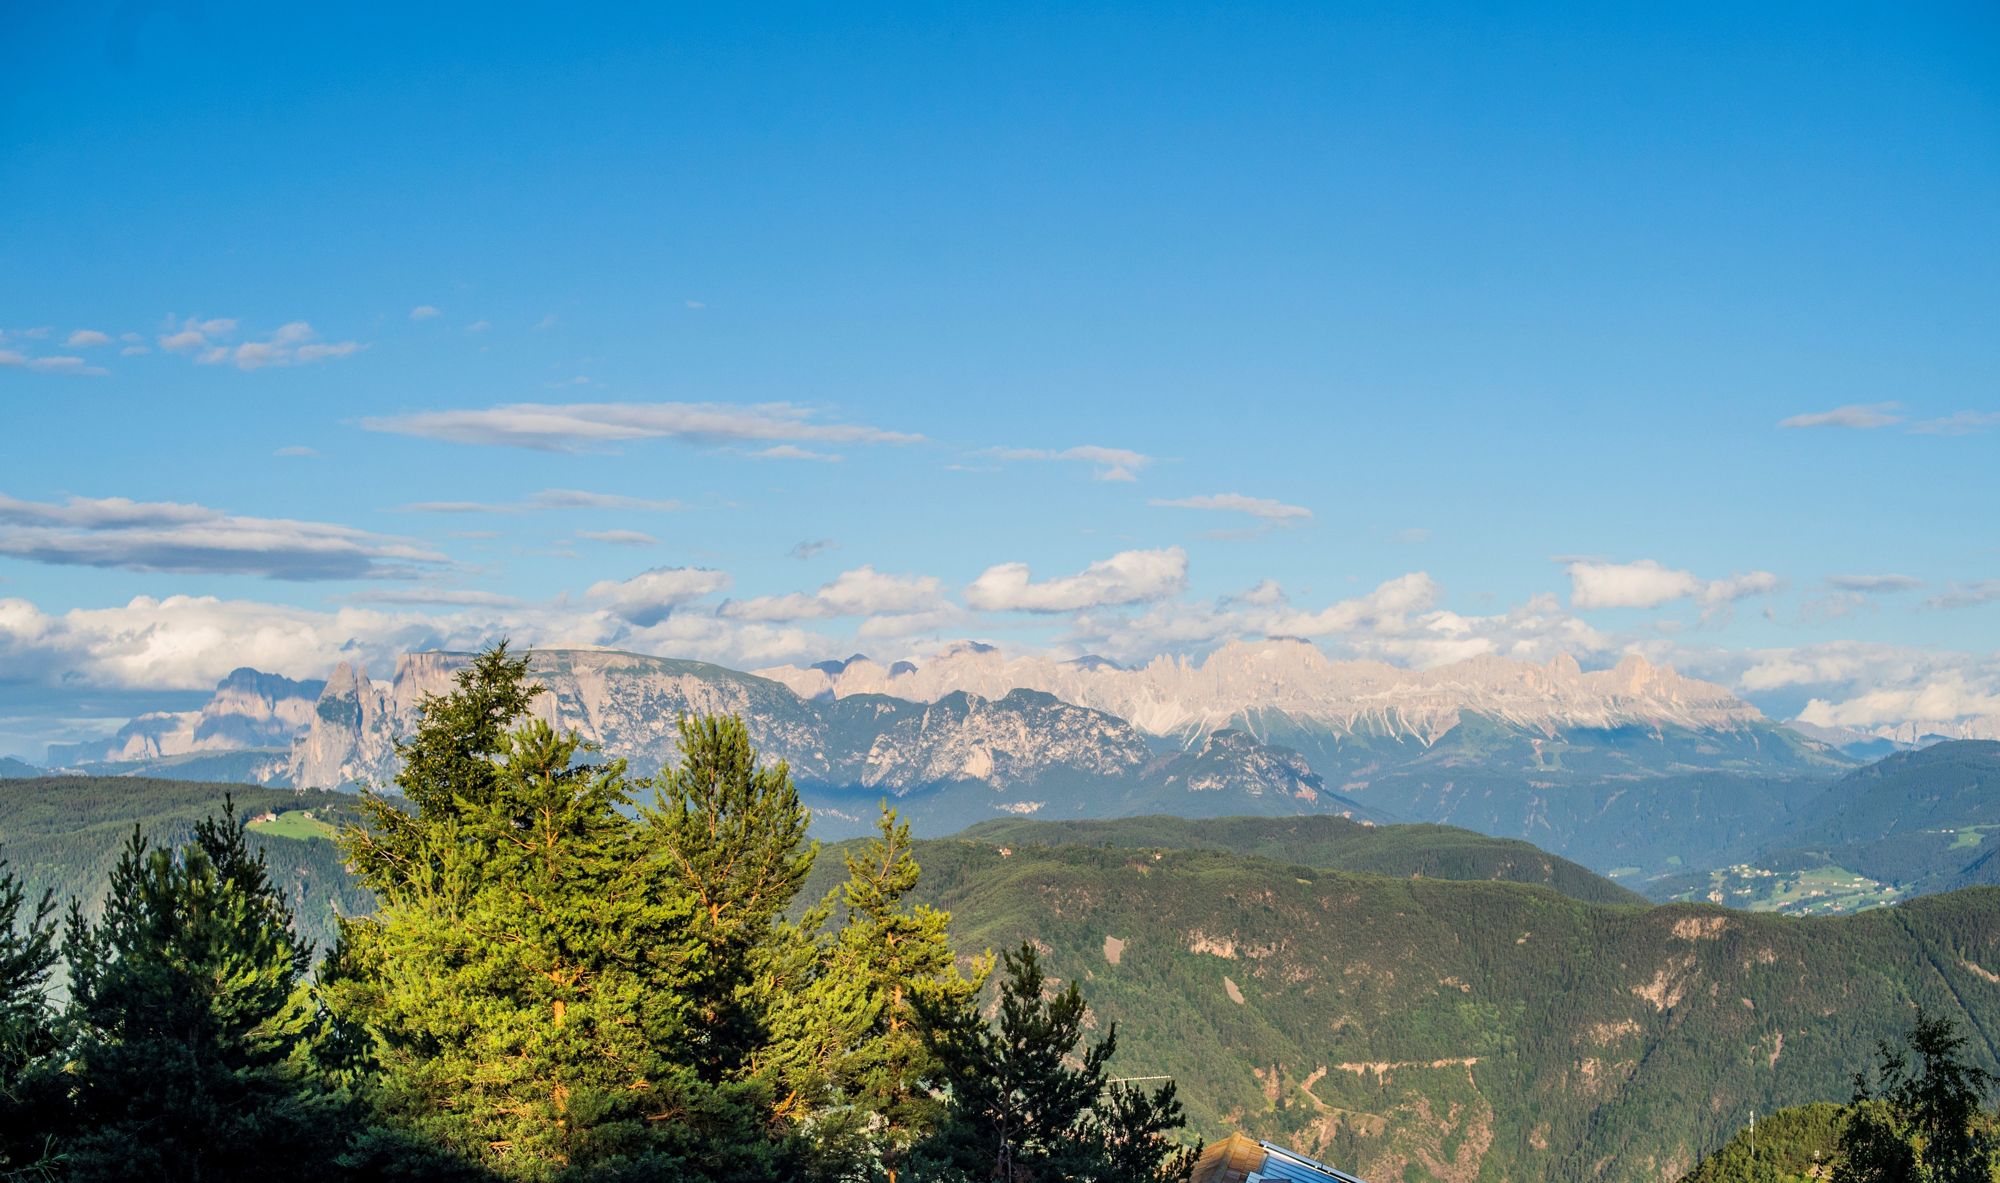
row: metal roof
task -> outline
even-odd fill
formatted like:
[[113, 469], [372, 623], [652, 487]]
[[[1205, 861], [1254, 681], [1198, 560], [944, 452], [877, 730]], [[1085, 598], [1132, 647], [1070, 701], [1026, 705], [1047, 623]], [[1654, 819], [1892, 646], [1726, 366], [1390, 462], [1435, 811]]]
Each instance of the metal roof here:
[[1359, 1178], [1269, 1142], [1259, 1142], [1267, 1157], [1257, 1175], [1260, 1183], [1365, 1183]]
[[1358, 1178], [1273, 1143], [1253, 1140], [1238, 1132], [1206, 1148], [1191, 1176], [1192, 1183], [1364, 1183]]

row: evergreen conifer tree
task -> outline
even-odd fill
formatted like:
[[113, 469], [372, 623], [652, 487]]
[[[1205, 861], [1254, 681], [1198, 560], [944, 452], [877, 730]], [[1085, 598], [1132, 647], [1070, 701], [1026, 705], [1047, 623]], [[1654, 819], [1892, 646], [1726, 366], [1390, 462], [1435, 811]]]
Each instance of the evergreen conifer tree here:
[[[400, 780], [416, 809], [390, 825], [345, 835], [348, 850], [381, 904], [376, 915], [347, 923], [342, 958], [330, 975], [329, 999], [344, 1022], [369, 1033], [375, 1102], [391, 1127], [357, 1152], [357, 1162], [378, 1163], [417, 1138], [514, 1178], [542, 1179], [640, 1172], [659, 1177], [755, 1177], [763, 1168], [764, 1140], [742, 1090], [717, 1089], [696, 1079], [692, 1049], [700, 1038], [691, 996], [708, 974], [708, 954], [697, 937], [695, 900], [659, 860], [643, 828], [622, 810], [631, 802], [622, 762], [583, 764], [581, 740], [536, 721], [508, 730], [527, 710], [526, 665], [498, 648], [460, 675], [457, 694], [427, 701]], [[378, 818], [397, 807], [385, 800], [374, 805]]]
[[1983, 1099], [1997, 1081], [1991, 1074], [1965, 1061], [1962, 1054], [1966, 1042], [1948, 1019], [1919, 1010], [1907, 1043], [1918, 1059], [1913, 1071], [1908, 1053], [1885, 1042], [1878, 1049], [1878, 1080], [1872, 1086], [1865, 1073], [1855, 1076], [1856, 1095], [1841, 1136], [1842, 1159], [1834, 1175], [1834, 1183], [1991, 1183], [2000, 1165], [2000, 1141], [1993, 1115], [1983, 1109]]
[[693, 903], [693, 937], [703, 953], [699, 972], [687, 985], [695, 1016], [693, 1031], [697, 1065], [705, 1081], [744, 1080], [768, 1059], [769, 986], [787, 945], [797, 952], [798, 929], [783, 923], [783, 915], [796, 896], [816, 856], [817, 844], [807, 841], [808, 817], [784, 764], [760, 768], [743, 722], [731, 716], [680, 720], [681, 761], [652, 782], [654, 802], [640, 810], [647, 846], [660, 868]]
[[941, 1066], [919, 1027], [918, 1000], [935, 1011], [968, 1011], [992, 963], [982, 958], [969, 977], [960, 973], [948, 939], [949, 913], [905, 902], [921, 871], [912, 853], [909, 827], [884, 806], [876, 839], [844, 856], [849, 877], [842, 890], [848, 918], [839, 933], [835, 978], [860, 984], [865, 991], [868, 1024], [841, 1069], [854, 1104], [871, 1117], [872, 1156], [890, 1183], [898, 1183], [900, 1168], [914, 1142], [938, 1126], [943, 1116], [943, 1102], [924, 1084]]
[[261, 855], [252, 855], [230, 803], [231, 816], [198, 822], [191, 843], [177, 850], [151, 848], [136, 830], [113, 871], [102, 917], [93, 925], [73, 903], [62, 948], [72, 984], [67, 1023], [75, 1039], [69, 1051], [72, 1110], [65, 1150], [69, 1178], [76, 1180], [259, 1180], [277, 1177], [299, 1162], [330, 1161], [341, 1128], [331, 1101], [304, 1081], [303, 1058], [316, 1016], [302, 985], [310, 949], [293, 935], [284, 898], [269, 880]]
[[29, 909], [27, 891], [5, 862], [0, 860], [0, 1179], [25, 1179], [35, 1172], [53, 1169], [56, 1147], [52, 1137], [57, 1112], [46, 1060], [57, 1044], [53, 1013], [47, 995], [49, 979], [57, 960], [53, 893], [45, 892]]
[[1149, 1095], [1107, 1084], [1106, 1066], [1117, 1048], [1115, 1023], [1101, 1041], [1081, 1047], [1087, 1005], [1076, 981], [1058, 992], [1050, 992], [1035, 946], [1025, 941], [1018, 951], [1004, 954], [997, 1029], [969, 1008], [944, 1009], [917, 1002], [927, 1042], [940, 1067], [935, 1081], [950, 1093], [950, 1120], [922, 1150], [930, 1172], [938, 1176], [1017, 1183], [1128, 1183], [1186, 1179], [1199, 1149], [1178, 1148], [1166, 1135], [1186, 1124], [1171, 1085]]

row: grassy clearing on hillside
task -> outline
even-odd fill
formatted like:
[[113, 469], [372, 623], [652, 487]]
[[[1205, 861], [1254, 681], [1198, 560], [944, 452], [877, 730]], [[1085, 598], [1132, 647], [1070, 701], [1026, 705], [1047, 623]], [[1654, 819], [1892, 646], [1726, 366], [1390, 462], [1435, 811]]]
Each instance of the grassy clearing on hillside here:
[[303, 840], [319, 838], [331, 840], [338, 833], [335, 827], [314, 817], [311, 811], [287, 811], [272, 819], [252, 821], [246, 826], [250, 831], [269, 837]]
[[1954, 839], [1949, 849], [1954, 850], [1968, 849], [1978, 847], [1983, 842], [1986, 831], [1999, 828], [1991, 825], [1963, 826], [1954, 832]]

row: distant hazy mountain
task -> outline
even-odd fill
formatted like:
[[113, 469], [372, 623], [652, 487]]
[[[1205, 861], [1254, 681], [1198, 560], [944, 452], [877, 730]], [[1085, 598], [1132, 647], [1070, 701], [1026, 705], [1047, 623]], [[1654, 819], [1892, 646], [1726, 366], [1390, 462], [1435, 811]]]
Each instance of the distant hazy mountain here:
[[[548, 690], [534, 700], [535, 715], [581, 734], [647, 776], [678, 757], [677, 722], [683, 715], [724, 713], [742, 715], [761, 754], [787, 763], [815, 810], [818, 830], [831, 836], [872, 827], [877, 802], [889, 798], [924, 831], [936, 832], [1002, 814], [1045, 817], [1101, 816], [1164, 810], [1190, 814], [1331, 812], [1373, 817], [1369, 809], [1328, 790], [1303, 759], [1238, 732], [1220, 732], [1191, 747], [1160, 753], [1127, 721], [1037, 692], [1019, 689], [992, 699], [960, 692], [926, 704], [871, 694], [810, 703], [777, 682], [711, 665], [604, 651], [536, 651], [530, 655], [532, 677]], [[413, 731], [424, 695], [445, 693], [469, 654], [406, 654], [388, 684], [377, 684], [351, 665], [337, 668], [315, 708], [312, 725], [293, 750], [288, 779], [297, 786], [326, 787], [390, 780], [395, 770], [394, 740]]]
[[149, 766], [164, 759], [202, 753], [287, 750], [309, 724], [325, 684], [317, 680], [298, 681], [241, 667], [222, 679], [210, 701], [196, 711], [147, 713], [132, 720], [106, 741], [49, 745], [49, 763], [64, 767], [110, 764]]
[[1726, 731], [1764, 722], [1758, 710], [1720, 688], [1631, 656], [1609, 670], [1586, 672], [1567, 656], [1542, 665], [1486, 656], [1422, 671], [1376, 662], [1331, 660], [1316, 646], [1300, 639], [1227, 644], [1199, 662], [1162, 656], [1138, 668], [1124, 668], [1100, 658], [1061, 661], [1042, 657], [1009, 658], [990, 646], [964, 642], [924, 664], [885, 667], [860, 655], [840, 663], [758, 670], [807, 698], [881, 694], [928, 702], [962, 690], [992, 698], [1018, 688], [1035, 689], [1124, 718], [1150, 735], [1190, 738], [1262, 718], [1333, 736], [1374, 736], [1435, 742], [1469, 713], [1533, 732], [1669, 726], [1702, 731]]
[[0, 757], [0, 778], [24, 778], [44, 775], [44, 770], [13, 757]]
[[[1825, 744], [1854, 759], [1868, 761], [1879, 759], [1897, 752], [1924, 745], [1917, 743], [1906, 743], [1861, 729], [1842, 726], [1825, 726], [1793, 718], [1786, 725], [1791, 729], [1809, 738]], [[1925, 741], [1936, 742], [1939, 736]]]

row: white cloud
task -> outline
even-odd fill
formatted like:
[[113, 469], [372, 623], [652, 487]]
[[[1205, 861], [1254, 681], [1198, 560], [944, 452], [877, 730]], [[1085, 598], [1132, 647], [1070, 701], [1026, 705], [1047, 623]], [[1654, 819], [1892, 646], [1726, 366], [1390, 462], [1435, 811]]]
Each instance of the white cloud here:
[[167, 351], [192, 355], [199, 365], [232, 365], [243, 370], [288, 366], [347, 357], [366, 347], [357, 341], [322, 342], [309, 323], [299, 320], [281, 325], [265, 339], [229, 344], [239, 326], [235, 319], [188, 319], [158, 337], [158, 344]]
[[1839, 575], [1828, 577], [1826, 582], [1829, 586], [1843, 591], [1867, 593], [1893, 592], [1916, 589], [1923, 586], [1922, 579], [1900, 574], [1858, 575]]
[[984, 611], [1016, 611], [1054, 613], [1167, 599], [1185, 590], [1188, 558], [1180, 547], [1156, 550], [1131, 550], [1094, 563], [1078, 574], [1033, 583], [1030, 567], [1024, 563], [1001, 564], [987, 569], [965, 590], [968, 605]]
[[79, 356], [59, 355], [31, 358], [26, 361], [27, 368], [38, 372], [61, 373], [96, 376], [101, 376], [109, 372], [102, 368], [89, 365], [85, 359]]
[[441, 310], [434, 306], [426, 304], [412, 308], [409, 314], [409, 318], [414, 321], [423, 321], [433, 319], [442, 315]]
[[94, 330], [79, 329], [71, 333], [64, 344], [69, 348], [88, 348], [109, 345], [112, 340], [107, 334]]
[[1244, 637], [1292, 637], [1318, 639], [1344, 657], [1376, 660], [1423, 668], [1490, 654], [1525, 661], [1546, 661], [1559, 654], [1590, 656], [1614, 652], [1614, 641], [1563, 609], [1553, 596], [1543, 595], [1498, 615], [1469, 616], [1436, 607], [1442, 591], [1427, 573], [1413, 572], [1384, 582], [1366, 594], [1315, 608], [1297, 608], [1269, 581], [1210, 605], [1178, 600], [1151, 605], [1134, 615], [1115, 611], [1082, 613], [1075, 620], [1068, 644], [1073, 649], [1140, 663], [1164, 652], [1185, 652]]
[[1979, 433], [2000, 425], [2000, 412], [1987, 412], [1966, 410], [1939, 418], [1913, 423], [1909, 429], [1912, 433], [1939, 435], [1965, 435]]
[[1131, 450], [1092, 445], [1082, 445], [1060, 450], [1016, 448], [989, 448], [985, 454], [1002, 460], [1019, 461], [1029, 460], [1077, 462], [1095, 467], [1094, 480], [1127, 482], [1136, 481], [1138, 473], [1153, 462], [1152, 457]]
[[485, 592], [420, 587], [374, 597], [380, 608], [351, 604], [329, 611], [250, 601], [187, 596], [139, 597], [117, 607], [46, 613], [27, 600], [0, 598], [0, 691], [37, 700], [103, 689], [146, 691], [210, 689], [230, 671], [242, 665], [297, 678], [324, 677], [338, 661], [360, 661], [374, 674], [387, 675], [399, 653], [427, 649], [473, 650], [507, 637], [521, 647], [614, 647], [716, 662], [744, 668], [805, 659], [824, 648], [824, 640], [804, 630], [730, 622], [702, 613], [662, 615], [650, 625], [638, 626], [614, 610], [579, 609], [566, 604], [516, 605]]
[[815, 592], [759, 597], [726, 604], [722, 614], [734, 619], [773, 622], [860, 616], [868, 617], [938, 612], [949, 608], [940, 580], [933, 577], [908, 577], [883, 574], [865, 566], [844, 572]]
[[1831, 427], [1857, 429], [1876, 429], [1895, 425], [1905, 420], [1898, 402], [1881, 402], [1870, 404], [1849, 404], [1826, 411], [1794, 415], [1780, 421], [1778, 427], [1792, 429]]
[[586, 598], [605, 606], [610, 612], [629, 623], [644, 627], [659, 625], [679, 608], [728, 589], [732, 581], [726, 572], [703, 568], [661, 568], [649, 570], [625, 580], [597, 582], [588, 589]]
[[1239, 513], [1246, 514], [1273, 524], [1290, 525], [1302, 524], [1312, 519], [1313, 513], [1305, 507], [1287, 504], [1271, 499], [1253, 497], [1237, 493], [1222, 493], [1171, 499], [1153, 499], [1148, 503], [1154, 506]]
[[105, 567], [154, 572], [254, 575], [281, 580], [318, 580], [411, 577], [420, 567], [447, 564], [446, 557], [411, 542], [329, 523], [237, 516], [194, 504], [136, 502], [122, 498], [72, 498], [62, 503], [33, 502], [0, 495], [0, 554], [48, 564]]
[[490, 322], [484, 319], [480, 319], [467, 325], [465, 331], [469, 333], [477, 334], [486, 332], [490, 330], [492, 326]]
[[10, 349], [0, 349], [0, 367], [17, 367], [39, 372], [100, 376], [108, 372], [103, 368], [89, 365], [84, 358], [76, 356], [53, 356], [31, 357]]
[[546, 451], [575, 452], [645, 439], [668, 438], [703, 444], [779, 441], [807, 441], [849, 443], [914, 443], [923, 437], [864, 425], [820, 422], [812, 409], [785, 403], [750, 405], [670, 403], [522, 404], [467, 410], [433, 411], [363, 419], [364, 429], [466, 444], [519, 447]]
[[1616, 608], [1651, 608], [1680, 599], [1690, 599], [1715, 612], [1744, 597], [1774, 592], [1781, 583], [1773, 573], [1760, 571], [1736, 574], [1723, 579], [1704, 580], [1687, 571], [1668, 568], [1652, 559], [1620, 564], [1587, 560], [1570, 562], [1566, 568], [1571, 581], [1571, 605], [1581, 609]]
[[521, 600], [497, 593], [470, 589], [429, 587], [410, 587], [368, 591], [345, 597], [348, 602], [419, 606], [487, 607], [501, 608], [520, 606]]
[[1924, 606], [1936, 609], [1953, 609], [1977, 606], [2000, 600], [2000, 580], [1982, 580], [1978, 581], [1953, 583], [1943, 592], [1926, 600]]
[[578, 537], [606, 544], [626, 546], [649, 546], [658, 544], [660, 539], [640, 531], [621, 529], [597, 531], [577, 531]]
[[1365, 596], [1340, 601], [1314, 612], [1288, 612], [1274, 616], [1267, 622], [1265, 631], [1283, 635], [1316, 636], [1347, 633], [1366, 627], [1403, 631], [1406, 617], [1433, 609], [1442, 590], [1426, 572], [1413, 572], [1382, 583]]
[[788, 552], [788, 557], [801, 560], [809, 559], [827, 551], [838, 549], [840, 543], [831, 539], [819, 539], [817, 540], [805, 540], [798, 543]]
[[211, 349], [211, 339], [231, 337], [238, 329], [238, 321], [232, 318], [217, 318], [203, 319], [190, 317], [176, 323], [169, 317], [168, 330], [158, 335], [157, 342], [161, 348], [171, 352], [192, 353]]
[[1745, 692], [1804, 691], [1812, 696], [1797, 717], [1819, 726], [1844, 726], [1914, 740], [1928, 734], [2000, 737], [2000, 655], [1983, 655], [1859, 641], [1838, 641], [1809, 646], [1720, 655], [1718, 662], [1741, 665], [1735, 684]]
[[1625, 607], [1648, 608], [1695, 595], [1702, 582], [1687, 571], [1668, 569], [1652, 559], [1623, 564], [1575, 561], [1568, 566], [1568, 573], [1572, 583], [1571, 604], [1582, 609]]
[[769, 459], [783, 459], [836, 463], [845, 459], [840, 455], [815, 451], [788, 444], [781, 444], [755, 451], [749, 454], [755, 457]]
[[625, 495], [561, 489], [539, 491], [523, 501], [499, 503], [467, 501], [431, 501], [406, 504], [400, 509], [412, 512], [505, 514], [544, 511], [604, 509], [643, 512], [674, 512], [687, 508], [684, 503], [673, 499], [650, 499]]

